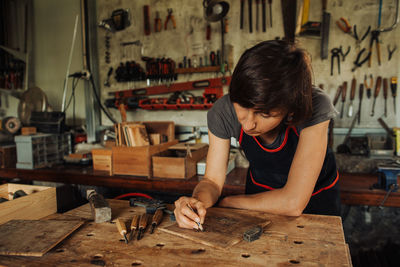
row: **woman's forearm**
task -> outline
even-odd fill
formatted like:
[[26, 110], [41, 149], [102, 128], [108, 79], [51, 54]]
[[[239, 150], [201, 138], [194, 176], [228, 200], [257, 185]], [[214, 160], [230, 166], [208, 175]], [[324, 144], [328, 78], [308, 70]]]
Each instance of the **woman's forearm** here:
[[199, 200], [204, 204], [206, 208], [208, 208], [214, 205], [217, 201], [221, 193], [221, 191], [216, 183], [215, 183], [209, 179], [205, 178], [204, 179], [200, 181], [198, 185], [195, 188], [193, 192], [193, 197]]

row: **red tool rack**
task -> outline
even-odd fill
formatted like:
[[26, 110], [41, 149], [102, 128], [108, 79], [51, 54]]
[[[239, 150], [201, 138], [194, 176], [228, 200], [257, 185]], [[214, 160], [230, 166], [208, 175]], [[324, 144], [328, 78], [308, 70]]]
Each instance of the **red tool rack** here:
[[[203, 110], [211, 108], [214, 102], [218, 99], [223, 96], [223, 85], [229, 85], [231, 80], [231, 76], [225, 77], [178, 83], [167, 85], [162, 85], [144, 88], [119, 91], [114, 92], [115, 99], [114, 103], [117, 108], [120, 104], [124, 104], [126, 109], [130, 109], [127, 104], [128, 100], [137, 99], [139, 109], [140, 108], [150, 110], [169, 110], [192, 109]], [[186, 101], [178, 97], [174, 103], [170, 103], [170, 97], [155, 97], [151, 98], [147, 96], [195, 90], [199, 90], [204, 88], [203, 97], [188, 97]]]

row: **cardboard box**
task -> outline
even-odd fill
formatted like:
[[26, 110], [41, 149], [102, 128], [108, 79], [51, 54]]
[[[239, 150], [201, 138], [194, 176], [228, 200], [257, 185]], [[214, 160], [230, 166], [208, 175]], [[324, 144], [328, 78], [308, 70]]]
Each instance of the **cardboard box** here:
[[183, 179], [190, 178], [196, 175], [197, 162], [206, 156], [208, 151], [208, 144], [177, 144], [179, 145], [172, 146], [166, 151], [160, 153], [152, 157], [153, 167], [153, 177], [164, 178], [172, 178]]
[[[49, 215], [56, 213], [57, 211], [56, 188], [51, 187], [27, 185], [7, 183], [7, 184], [0, 185], [0, 197], [10, 200], [0, 203], [0, 225], [14, 219], [25, 220], [33, 220], [40, 219]], [[19, 190], [22, 190], [28, 195], [13, 199], [14, 192]]]
[[107, 148], [103, 149], [93, 149], [92, 152], [93, 169], [96, 170], [101, 171], [105, 171], [109, 173], [109, 175], [112, 175], [113, 171], [112, 170], [112, 149], [110, 148]]

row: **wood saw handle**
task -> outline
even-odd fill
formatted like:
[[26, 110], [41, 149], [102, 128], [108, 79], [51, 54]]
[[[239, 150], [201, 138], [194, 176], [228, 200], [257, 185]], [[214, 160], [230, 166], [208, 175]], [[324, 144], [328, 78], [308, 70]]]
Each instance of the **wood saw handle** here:
[[379, 94], [381, 87], [382, 81], [382, 77], [380, 76], [378, 76], [376, 83], [376, 85], [374, 93], [374, 98], [377, 98]]
[[342, 86], [342, 102], [345, 102], [347, 90], [347, 82], [345, 81]]
[[356, 86], [357, 82], [355, 78], [352, 79], [351, 89], [350, 96], [350, 100], [354, 100], [355, 96]]

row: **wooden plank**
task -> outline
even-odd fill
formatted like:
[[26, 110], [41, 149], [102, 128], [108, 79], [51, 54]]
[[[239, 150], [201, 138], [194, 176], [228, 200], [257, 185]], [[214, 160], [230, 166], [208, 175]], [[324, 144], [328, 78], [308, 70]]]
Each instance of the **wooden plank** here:
[[203, 244], [218, 248], [228, 248], [238, 243], [243, 239], [243, 235], [245, 231], [259, 225], [264, 227], [270, 223], [267, 217], [246, 216], [242, 216], [233, 209], [208, 208], [205, 221], [203, 225], [204, 232], [181, 228], [176, 224], [160, 229], [166, 232]]
[[0, 255], [36, 256], [39, 257], [44, 255], [48, 251], [55, 246], [84, 223], [83, 221], [69, 221], [47, 220], [39, 221], [41, 220], [12, 220], [0, 226]]
[[[39, 219], [49, 215], [57, 212], [56, 189], [51, 187], [36, 186], [16, 184], [7, 184], [7, 188], [8, 192], [14, 192], [18, 190], [22, 190], [29, 195], [21, 197], [0, 204], [0, 224], [4, 223], [10, 220], [21, 219]], [[8, 199], [13, 199], [10, 195]]]
[[0, 185], [0, 196], [1, 198], [10, 199], [8, 188], [8, 184], [2, 184], [4, 185]]

